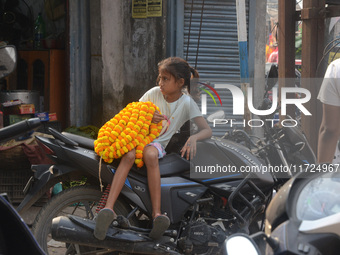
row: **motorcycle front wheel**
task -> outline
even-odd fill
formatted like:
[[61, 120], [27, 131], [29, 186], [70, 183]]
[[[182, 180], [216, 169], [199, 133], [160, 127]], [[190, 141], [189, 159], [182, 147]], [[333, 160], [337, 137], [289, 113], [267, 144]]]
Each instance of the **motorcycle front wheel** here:
[[[79, 251], [87, 254], [95, 251], [96, 248], [84, 246], [80, 246], [58, 242], [52, 239], [51, 232], [52, 222], [53, 218], [60, 216], [74, 215], [85, 218], [92, 219], [94, 218], [98, 203], [101, 199], [102, 193], [99, 188], [91, 186], [77, 186], [64, 190], [55, 196], [46, 204], [42, 208], [36, 218], [32, 228], [32, 231], [37, 241], [45, 252], [50, 255], [53, 254], [79, 254]], [[126, 216], [131, 210], [130, 206], [119, 198], [115, 204], [114, 209], [117, 214]], [[130, 224], [136, 226], [136, 222], [130, 222]]]

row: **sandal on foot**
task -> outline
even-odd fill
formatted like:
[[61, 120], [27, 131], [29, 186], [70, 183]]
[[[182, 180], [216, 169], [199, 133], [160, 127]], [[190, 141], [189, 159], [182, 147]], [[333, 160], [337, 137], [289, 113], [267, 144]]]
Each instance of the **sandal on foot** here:
[[160, 215], [156, 217], [155, 217], [153, 221], [153, 227], [149, 235], [149, 237], [153, 239], [157, 239], [161, 237], [168, 228], [170, 224], [170, 222], [169, 218], [165, 215]]
[[112, 222], [116, 217], [116, 215], [113, 210], [112, 210], [108, 208], [103, 208], [105, 209], [100, 210], [96, 218], [96, 225], [94, 231], [94, 235], [97, 239], [102, 240], [104, 240], [106, 236], [107, 231], [109, 227]]

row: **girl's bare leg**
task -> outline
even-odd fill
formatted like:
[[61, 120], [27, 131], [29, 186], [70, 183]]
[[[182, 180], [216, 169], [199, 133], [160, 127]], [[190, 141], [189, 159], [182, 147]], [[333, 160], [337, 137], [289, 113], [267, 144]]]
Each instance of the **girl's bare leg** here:
[[161, 215], [161, 183], [159, 166], [158, 157], [158, 151], [155, 147], [151, 146], [144, 147], [143, 158], [147, 168], [148, 184], [152, 205], [152, 210], [153, 226], [151, 231], [149, 234], [150, 238], [156, 239], [160, 238], [168, 228], [170, 224], [169, 218], [165, 215]]
[[123, 156], [119, 165], [115, 173], [111, 184], [111, 188], [108, 197], [107, 202], [105, 208], [113, 209], [115, 203], [122, 189], [129, 172], [134, 162], [135, 158], [135, 150], [132, 150]]
[[132, 150], [123, 156], [112, 181], [111, 187], [105, 208], [102, 209], [98, 214], [96, 220], [96, 225], [94, 231], [94, 236], [100, 240], [104, 240], [108, 229], [113, 220], [117, 217], [113, 210], [114, 205], [122, 189], [128, 174], [134, 162], [135, 158], [135, 150]]
[[160, 172], [159, 168], [158, 151], [155, 147], [151, 146], [144, 147], [143, 158], [147, 168], [147, 172], [148, 184], [150, 195], [152, 203], [152, 216], [154, 219], [157, 215], [161, 214], [161, 187]]

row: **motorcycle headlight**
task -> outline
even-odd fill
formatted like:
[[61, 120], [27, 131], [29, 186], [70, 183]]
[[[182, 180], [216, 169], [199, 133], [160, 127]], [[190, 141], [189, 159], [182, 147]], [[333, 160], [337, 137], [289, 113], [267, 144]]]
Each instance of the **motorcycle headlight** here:
[[289, 219], [293, 219], [296, 221], [311, 221], [321, 219], [335, 214], [340, 213], [340, 173], [334, 172], [335, 167], [331, 165], [318, 165], [317, 168], [324, 169], [325, 174], [321, 171], [315, 172], [316, 171], [306, 173], [302, 173], [289, 180], [285, 185], [281, 187], [271, 202], [266, 212], [266, 226], [265, 230], [266, 234], [270, 234], [281, 223]]

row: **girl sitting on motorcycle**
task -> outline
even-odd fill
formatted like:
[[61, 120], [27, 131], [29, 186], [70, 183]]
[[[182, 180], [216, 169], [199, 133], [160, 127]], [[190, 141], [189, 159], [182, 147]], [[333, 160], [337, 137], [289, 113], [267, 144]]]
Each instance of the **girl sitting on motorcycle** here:
[[[143, 149], [143, 160], [146, 166], [147, 170], [148, 185], [152, 203], [152, 209], [153, 227], [149, 236], [155, 239], [161, 237], [171, 223], [168, 217], [161, 213], [161, 185], [159, 165], [158, 159], [163, 157], [166, 153], [165, 148], [172, 137], [186, 121], [192, 119], [197, 126], [199, 131], [189, 137], [181, 151], [181, 157], [185, 156], [187, 160], [192, 159], [196, 153], [196, 142], [211, 137], [212, 132], [208, 124], [202, 115], [197, 105], [191, 97], [183, 92], [183, 88], [187, 88], [190, 92], [190, 84], [191, 78], [198, 78], [198, 74], [196, 70], [189, 65], [185, 60], [177, 57], [172, 57], [162, 60], [158, 65], [158, 71], [157, 86], [146, 92], [139, 100], [144, 102], [150, 101], [160, 108], [161, 114], [155, 111], [152, 121], [154, 124], [167, 119], [170, 123], [167, 131]], [[111, 223], [116, 217], [113, 208], [130, 170], [135, 160], [135, 150], [131, 150], [122, 157], [113, 179], [106, 205], [97, 215], [94, 234], [97, 239], [103, 240]]]

